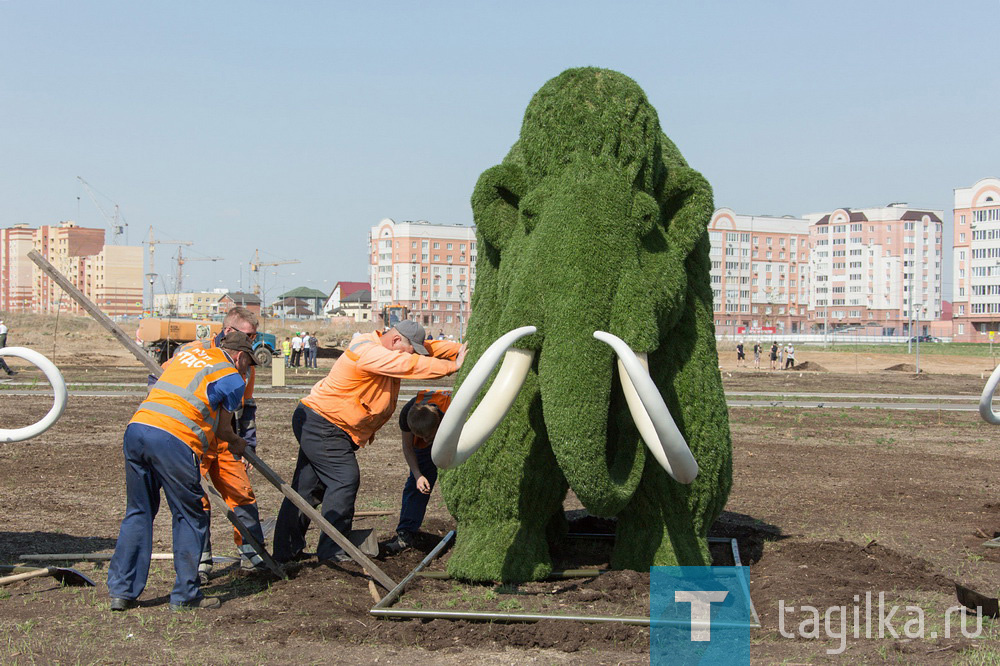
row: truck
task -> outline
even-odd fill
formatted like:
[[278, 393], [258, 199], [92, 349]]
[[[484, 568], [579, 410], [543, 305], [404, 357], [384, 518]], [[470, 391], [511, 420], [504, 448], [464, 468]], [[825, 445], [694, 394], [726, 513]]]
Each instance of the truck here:
[[390, 328], [396, 324], [407, 319], [409, 315], [408, 307], [398, 304], [385, 305], [382, 309], [381, 316], [383, 320], [383, 327]]
[[[143, 347], [157, 362], [162, 363], [172, 356], [180, 345], [196, 340], [210, 340], [222, 330], [222, 322], [195, 319], [147, 318], [140, 320], [136, 336]], [[256, 339], [253, 344], [255, 358], [259, 366], [269, 366], [276, 352], [277, 344], [275, 336], [271, 334], [258, 332]]]

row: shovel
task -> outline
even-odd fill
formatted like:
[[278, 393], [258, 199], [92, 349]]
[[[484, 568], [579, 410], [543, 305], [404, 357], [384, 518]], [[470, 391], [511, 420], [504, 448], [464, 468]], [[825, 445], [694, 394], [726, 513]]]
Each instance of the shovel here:
[[995, 598], [990, 598], [983, 595], [961, 585], [956, 583], [957, 600], [964, 606], [979, 613], [984, 617], [988, 617], [995, 618], [1000, 616], [1000, 601]]
[[16, 565], [0, 565], [0, 570], [14, 572], [16, 574], [0, 578], [0, 586], [19, 581], [42, 576], [51, 576], [57, 579], [61, 584], [93, 587], [97, 585], [84, 574], [72, 568], [52, 567], [39, 568]]

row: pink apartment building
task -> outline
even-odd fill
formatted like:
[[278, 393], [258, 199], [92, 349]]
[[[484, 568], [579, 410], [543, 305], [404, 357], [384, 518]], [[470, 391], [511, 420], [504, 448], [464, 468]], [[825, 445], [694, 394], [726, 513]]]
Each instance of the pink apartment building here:
[[843, 208], [830, 212], [805, 215], [809, 222], [809, 274], [808, 315], [811, 329], [817, 331], [854, 327], [870, 335], [910, 335], [927, 333], [931, 322], [941, 318], [942, 226], [942, 211], [913, 208], [903, 203], [894, 203], [883, 207], [859, 209]]
[[711, 244], [711, 275], [717, 333], [729, 335], [815, 333], [852, 327], [868, 335], [910, 335], [912, 318], [912, 330], [927, 333], [931, 321], [941, 318], [941, 211], [913, 209], [905, 204], [893, 204], [883, 207], [809, 214], [803, 218], [741, 215], [725, 207], [716, 211], [709, 225]]
[[971, 187], [954, 189], [954, 243], [953, 340], [965, 342], [1000, 342], [1000, 278], [1000, 178], [991, 177], [980, 180]]
[[738, 214], [726, 207], [715, 211], [708, 228], [711, 242], [711, 273], [716, 329], [721, 335], [765, 335], [806, 332], [807, 312], [806, 273], [809, 231], [807, 220], [791, 217], [757, 216]]
[[388, 218], [371, 228], [369, 240], [371, 296], [373, 310], [377, 313], [386, 305], [400, 304], [409, 308], [410, 317], [429, 327], [437, 325], [461, 327], [467, 324], [471, 297], [475, 287], [476, 238], [474, 227], [458, 225], [438, 225], [423, 221], [397, 223]]

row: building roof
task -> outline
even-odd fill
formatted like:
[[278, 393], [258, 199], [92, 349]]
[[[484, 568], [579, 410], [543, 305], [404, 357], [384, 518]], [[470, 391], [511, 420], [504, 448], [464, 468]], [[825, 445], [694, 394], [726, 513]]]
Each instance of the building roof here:
[[911, 220], [921, 220], [926, 214], [932, 222], [943, 222], [935, 213], [931, 211], [907, 210], [899, 219], [908, 221]]
[[341, 303], [369, 303], [371, 300], [371, 292], [367, 285], [365, 285], [366, 288], [353, 291], [349, 296], [341, 298]]
[[[849, 214], [849, 222], [861, 222], [868, 221], [868, 217], [863, 212], [853, 211], [847, 208], [842, 208]], [[827, 214], [815, 223], [819, 225], [824, 225], [829, 223], [830, 219], [830, 214]]]
[[261, 301], [260, 297], [252, 293], [242, 292], [228, 292], [224, 297], [230, 299], [235, 303], [241, 305], [259, 305]]
[[328, 295], [321, 291], [303, 286], [301, 286], [279, 295], [278, 298], [301, 298], [306, 299], [319, 298], [326, 299]]
[[357, 282], [339, 281], [336, 286], [340, 286], [340, 296], [342, 301], [346, 299], [346, 297], [351, 295], [360, 290], [368, 290], [370, 295], [370, 284], [367, 282]]

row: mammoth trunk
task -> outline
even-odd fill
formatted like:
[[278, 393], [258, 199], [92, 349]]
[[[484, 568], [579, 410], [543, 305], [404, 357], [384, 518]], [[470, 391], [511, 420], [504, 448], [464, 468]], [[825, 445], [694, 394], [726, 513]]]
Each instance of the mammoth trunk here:
[[607, 346], [595, 341], [579, 322], [574, 322], [575, 336], [550, 335], [543, 344], [538, 364], [538, 370], [545, 426], [552, 449], [569, 485], [588, 510], [597, 515], [612, 516], [620, 512], [630, 500], [641, 478], [645, 452], [624, 406], [613, 354]]

